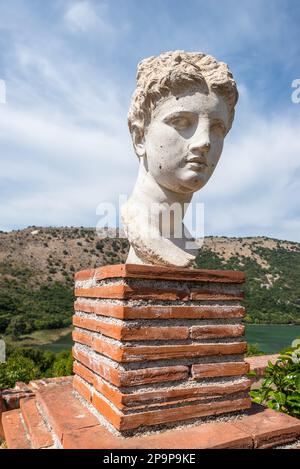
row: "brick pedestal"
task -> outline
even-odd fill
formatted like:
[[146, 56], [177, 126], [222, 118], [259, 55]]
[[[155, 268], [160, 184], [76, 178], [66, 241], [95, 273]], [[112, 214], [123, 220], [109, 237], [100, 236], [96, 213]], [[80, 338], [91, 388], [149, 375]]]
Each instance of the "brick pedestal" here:
[[83, 271], [76, 273], [74, 329], [74, 389], [121, 433], [151, 426], [194, 420], [206, 416], [238, 411], [251, 407], [248, 392], [251, 384], [246, 375], [250, 366], [243, 360], [247, 342], [243, 341], [244, 327], [241, 322], [245, 312], [240, 303], [243, 298], [241, 286], [244, 281], [244, 274], [236, 271], [223, 271], [201, 270], [122, 264]]

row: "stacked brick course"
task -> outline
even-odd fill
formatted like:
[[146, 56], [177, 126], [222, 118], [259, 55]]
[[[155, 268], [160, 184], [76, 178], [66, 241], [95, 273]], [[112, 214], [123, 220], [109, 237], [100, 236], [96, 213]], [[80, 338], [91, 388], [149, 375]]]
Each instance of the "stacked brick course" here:
[[250, 366], [243, 360], [247, 342], [243, 341], [244, 328], [242, 321], [245, 312], [241, 304], [243, 297], [241, 287], [244, 281], [244, 274], [240, 272], [199, 270], [125, 264], [109, 266], [78, 272], [75, 277], [76, 282], [75, 291], [76, 295], [73, 338], [75, 342], [73, 353], [75, 358], [73, 387], [87, 402], [95, 407], [105, 419], [120, 432], [133, 431], [137, 428], [186, 421], [212, 415], [228, 413], [250, 408], [248, 393], [251, 384], [246, 375]]

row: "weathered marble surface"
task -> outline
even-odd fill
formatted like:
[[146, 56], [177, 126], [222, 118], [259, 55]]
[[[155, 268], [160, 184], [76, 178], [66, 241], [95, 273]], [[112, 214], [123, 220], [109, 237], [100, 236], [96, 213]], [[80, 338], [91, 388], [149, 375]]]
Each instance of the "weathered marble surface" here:
[[164, 53], [157, 57], [151, 57], [140, 62], [137, 75], [137, 87], [133, 96], [128, 117], [129, 126], [135, 151], [139, 159], [139, 170], [137, 180], [130, 198], [122, 208], [123, 225], [131, 246], [127, 263], [169, 265], [186, 267], [192, 265], [197, 252], [196, 245], [187, 242], [192, 238], [182, 221], [194, 193], [203, 187], [213, 174], [222, 152], [224, 138], [230, 129], [234, 118], [234, 107], [238, 98], [236, 84], [226, 64], [206, 54], [176, 51]]

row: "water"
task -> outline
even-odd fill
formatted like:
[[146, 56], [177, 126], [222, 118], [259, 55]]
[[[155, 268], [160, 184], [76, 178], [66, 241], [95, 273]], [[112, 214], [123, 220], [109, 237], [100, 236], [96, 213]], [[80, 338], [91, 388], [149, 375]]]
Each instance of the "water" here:
[[[257, 344], [261, 350], [267, 353], [277, 353], [284, 348], [290, 346], [292, 341], [298, 336], [300, 337], [300, 325], [273, 325], [246, 325], [246, 339], [248, 343]], [[54, 352], [59, 352], [63, 350], [67, 350], [71, 348], [73, 343], [71, 333], [52, 343], [38, 347], [46, 350], [50, 350]]]
[[258, 344], [259, 348], [263, 351], [267, 353], [277, 353], [283, 349], [290, 346], [294, 339], [300, 336], [300, 325], [282, 325], [273, 324], [269, 325], [246, 325], [246, 339], [248, 343], [254, 344]]
[[37, 347], [43, 350], [49, 350], [56, 353], [67, 350], [71, 349], [73, 344], [72, 333], [68, 333], [67, 335], [61, 337], [56, 341], [49, 344], [41, 345]]

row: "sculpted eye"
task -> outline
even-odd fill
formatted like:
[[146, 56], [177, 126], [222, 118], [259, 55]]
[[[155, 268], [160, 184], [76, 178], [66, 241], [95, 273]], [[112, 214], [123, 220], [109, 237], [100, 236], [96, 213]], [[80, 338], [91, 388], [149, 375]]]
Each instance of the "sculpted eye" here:
[[224, 121], [218, 120], [215, 121], [214, 120], [210, 126], [210, 130], [220, 136], [224, 137], [226, 133], [226, 128], [223, 122]]
[[163, 121], [168, 125], [169, 125], [173, 127], [178, 131], [187, 129], [189, 127], [193, 124], [192, 120], [189, 116], [185, 115], [174, 115], [169, 117], [168, 117]]
[[190, 124], [189, 120], [185, 117], [179, 117], [171, 119], [170, 124], [174, 127], [179, 129], [183, 129], [188, 127]]

